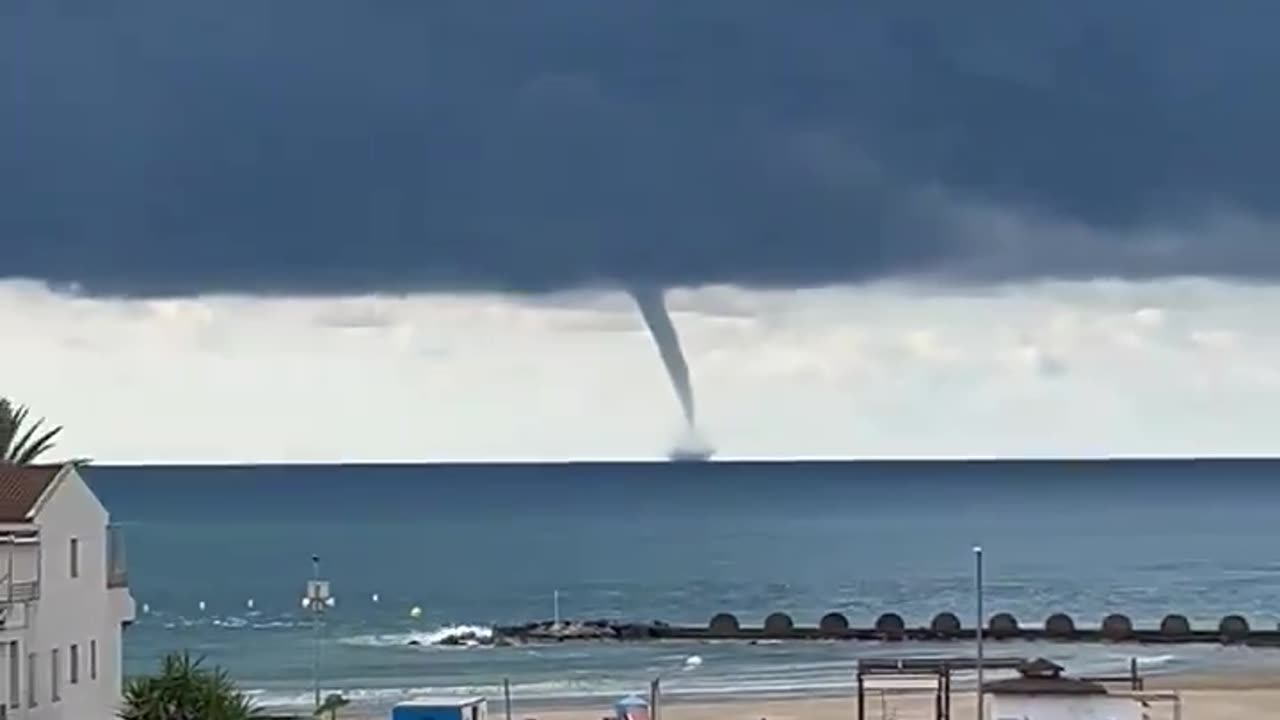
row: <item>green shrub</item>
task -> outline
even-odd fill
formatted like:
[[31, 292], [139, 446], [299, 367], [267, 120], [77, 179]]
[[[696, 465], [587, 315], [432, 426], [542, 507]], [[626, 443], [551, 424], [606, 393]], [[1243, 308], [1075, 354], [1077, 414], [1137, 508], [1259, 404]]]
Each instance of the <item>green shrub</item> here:
[[202, 658], [193, 660], [186, 652], [169, 654], [163, 659], [160, 674], [132, 679], [127, 683], [119, 716], [123, 720], [258, 720], [264, 716], [237, 687], [222, 668], [202, 668]]

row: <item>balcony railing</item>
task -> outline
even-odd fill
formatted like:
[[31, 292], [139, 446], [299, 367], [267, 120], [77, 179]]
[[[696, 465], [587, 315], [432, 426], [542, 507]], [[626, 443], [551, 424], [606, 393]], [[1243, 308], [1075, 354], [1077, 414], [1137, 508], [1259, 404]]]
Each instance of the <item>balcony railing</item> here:
[[39, 598], [40, 588], [38, 581], [27, 581], [13, 582], [3, 579], [0, 583], [0, 605], [8, 605], [33, 601]]
[[108, 588], [121, 588], [128, 587], [128, 571], [125, 540], [124, 535], [120, 528], [116, 526], [107, 526], [107, 573], [106, 580]]

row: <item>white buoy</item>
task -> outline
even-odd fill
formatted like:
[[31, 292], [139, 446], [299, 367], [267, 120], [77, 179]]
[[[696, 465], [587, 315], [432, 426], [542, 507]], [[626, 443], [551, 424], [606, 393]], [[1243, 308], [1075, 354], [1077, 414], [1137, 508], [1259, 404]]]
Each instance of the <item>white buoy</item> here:
[[308, 597], [303, 597], [301, 601], [301, 607], [304, 609], [311, 609], [311, 601]]
[[143, 602], [142, 609], [143, 614], [149, 614], [150, 610], [149, 604]]
[[374, 604], [380, 602], [380, 597], [378, 593], [373, 593], [371, 596], [371, 600]]
[[246, 605], [249, 610], [253, 610], [255, 606], [255, 602], [253, 598], [249, 598], [246, 603]]
[[413, 606], [409, 612], [410, 617], [416, 619], [420, 618], [422, 614], [422, 609], [418, 606]]
[[199, 601], [198, 605], [198, 609], [202, 612], [206, 610], [206, 605], [205, 601]]
[[327, 607], [331, 608], [335, 607], [336, 603], [336, 597], [330, 596], [325, 599], [325, 603]]
[[704, 660], [698, 655], [693, 655], [686, 658], [684, 664], [685, 670], [691, 670], [701, 666]]

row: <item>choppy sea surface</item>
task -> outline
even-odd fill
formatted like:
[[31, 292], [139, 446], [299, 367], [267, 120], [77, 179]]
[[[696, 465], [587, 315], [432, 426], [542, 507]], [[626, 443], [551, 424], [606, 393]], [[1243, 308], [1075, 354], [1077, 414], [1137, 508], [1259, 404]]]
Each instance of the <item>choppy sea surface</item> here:
[[[126, 671], [146, 672], [165, 651], [187, 649], [225, 667], [264, 705], [300, 705], [310, 701], [317, 634], [300, 603], [315, 554], [336, 598], [320, 631], [320, 683], [363, 703], [385, 705], [419, 693], [494, 693], [509, 678], [516, 704], [603, 698], [643, 690], [659, 674], [668, 695], [705, 697], [847, 691], [858, 656], [971, 654], [969, 646], [827, 642], [607, 644], [464, 648], [439, 645], [439, 639], [461, 630], [550, 618], [557, 590], [562, 616], [703, 624], [716, 612], [733, 612], [749, 625], [780, 609], [806, 625], [835, 609], [860, 626], [891, 610], [916, 625], [947, 609], [970, 621], [974, 614], [973, 545], [985, 547], [987, 608], [1036, 625], [1053, 612], [1069, 612], [1081, 626], [1096, 625], [1107, 612], [1126, 612], [1142, 627], [1176, 611], [1209, 628], [1228, 612], [1245, 614], [1255, 627], [1275, 628], [1280, 610], [1280, 462], [676, 463], [525, 465], [90, 468], [87, 477], [125, 533], [138, 621], [126, 631]], [[1149, 673], [1280, 666], [1280, 652], [1239, 648], [1036, 645], [1020, 642], [993, 646], [991, 654], [1052, 657], [1076, 672], [1122, 671], [1131, 656]]]

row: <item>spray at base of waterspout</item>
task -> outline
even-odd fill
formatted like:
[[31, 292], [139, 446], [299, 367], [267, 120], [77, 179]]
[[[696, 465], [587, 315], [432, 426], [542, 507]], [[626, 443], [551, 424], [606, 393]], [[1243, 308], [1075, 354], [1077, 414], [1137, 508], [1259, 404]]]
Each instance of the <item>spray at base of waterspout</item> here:
[[691, 426], [686, 429], [684, 436], [679, 440], [668, 454], [668, 458], [674, 462], [698, 462], [710, 460], [714, 454], [715, 450], [701, 435], [695, 427]]

